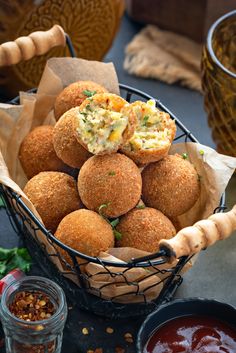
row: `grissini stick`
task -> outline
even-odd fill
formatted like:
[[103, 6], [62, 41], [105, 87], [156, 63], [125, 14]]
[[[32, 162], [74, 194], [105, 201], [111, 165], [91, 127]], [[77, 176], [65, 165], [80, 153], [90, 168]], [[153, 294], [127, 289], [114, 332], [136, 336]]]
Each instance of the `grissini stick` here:
[[166, 251], [171, 262], [176, 259], [182, 256], [187, 256], [192, 255], [197, 253], [201, 250], [209, 246], [214, 244], [216, 241], [225, 239], [231, 235], [236, 228], [236, 204], [232, 209], [232, 210], [226, 213], [218, 213], [211, 215], [207, 220], [201, 220], [197, 222], [192, 226], [184, 228], [177, 233], [176, 236], [171, 239], [167, 240], [161, 240], [159, 244], [161, 249]]
[[7, 42], [0, 45], [0, 66], [7, 66], [14, 65], [18, 63], [23, 60], [28, 60], [36, 56], [42, 55], [48, 52], [52, 48], [58, 46], [65, 46], [66, 42], [66, 38], [65, 33], [62, 27], [58, 25], [54, 25], [52, 28], [47, 31], [40, 31], [34, 32], [26, 36], [20, 37], [14, 41]]

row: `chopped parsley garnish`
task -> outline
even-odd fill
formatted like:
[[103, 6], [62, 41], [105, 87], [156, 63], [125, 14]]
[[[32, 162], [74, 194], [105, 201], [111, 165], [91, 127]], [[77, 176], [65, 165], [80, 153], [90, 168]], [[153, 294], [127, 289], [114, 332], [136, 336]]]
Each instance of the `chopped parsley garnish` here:
[[204, 150], [199, 150], [200, 155], [204, 155]]
[[92, 105], [88, 104], [86, 106], [86, 110], [92, 111], [91, 106]]
[[84, 90], [82, 93], [88, 97], [92, 97], [95, 93], [96, 95], [96, 91]]
[[115, 171], [109, 171], [108, 175], [112, 176], [116, 175]]
[[144, 205], [137, 205], [136, 208], [139, 209], [145, 209], [146, 206]]
[[113, 229], [113, 233], [116, 239], [117, 240], [121, 240], [122, 238], [122, 234], [115, 229]]
[[120, 220], [118, 219], [120, 218], [117, 218], [112, 221], [110, 221], [110, 226], [111, 224], [112, 228], [115, 228], [118, 224]]
[[188, 154], [187, 153], [183, 153], [182, 156], [183, 159], [188, 159]]
[[143, 117], [143, 126], [146, 126], [147, 122], [148, 122], [149, 116], [148, 117], [147, 115]]

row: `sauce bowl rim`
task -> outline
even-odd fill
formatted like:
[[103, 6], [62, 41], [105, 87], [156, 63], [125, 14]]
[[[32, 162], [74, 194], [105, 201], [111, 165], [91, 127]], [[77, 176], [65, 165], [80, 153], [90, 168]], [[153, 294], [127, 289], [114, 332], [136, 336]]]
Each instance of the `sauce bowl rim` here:
[[[188, 298], [183, 298], [175, 299], [167, 303], [161, 304], [157, 309], [147, 316], [140, 327], [140, 328], [137, 335], [136, 344], [137, 353], [142, 352], [143, 346], [142, 348], [141, 335], [142, 333], [145, 329], [146, 325], [152, 318], [156, 316], [159, 311], [177, 303], [188, 303], [192, 302], [205, 303], [211, 303], [222, 306], [227, 307], [231, 310], [236, 312], [236, 306], [220, 301], [216, 299], [207, 298], [199, 297], [192, 297]], [[150, 334], [145, 344], [146, 344], [149, 339], [153, 333], [160, 325], [158, 325]], [[180, 317], [189, 316], [185, 314], [186, 315], [181, 315], [177, 316], [173, 315], [173, 319]], [[166, 323], [164, 322], [163, 322], [164, 325]], [[171, 320], [168, 320], [165, 322], [169, 321]]]

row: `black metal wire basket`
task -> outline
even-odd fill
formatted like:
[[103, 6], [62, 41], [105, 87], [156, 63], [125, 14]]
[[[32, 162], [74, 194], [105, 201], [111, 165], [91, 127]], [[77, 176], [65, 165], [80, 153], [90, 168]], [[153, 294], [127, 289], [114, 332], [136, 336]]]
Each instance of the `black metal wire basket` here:
[[[179, 259], [178, 263], [173, 266], [169, 265], [163, 269], [163, 264], [167, 264], [166, 258], [168, 254], [163, 250], [149, 256], [134, 259], [125, 263], [123, 262], [115, 263], [111, 261], [105, 261], [98, 257], [93, 257], [87, 256], [66, 246], [53, 236], [36, 217], [27, 206], [24, 202], [22, 198], [11, 189], [1, 184], [0, 185], [0, 192], [5, 202], [8, 215], [12, 225], [16, 231], [23, 240], [32, 257], [40, 267], [45, 276], [49, 277], [61, 286], [70, 300], [82, 308], [107, 317], [114, 318], [137, 316], [146, 314], [152, 311], [160, 304], [169, 301], [173, 296], [178, 287], [182, 282], [181, 271], [190, 258], [185, 256]], [[123, 304], [121, 296], [108, 299], [104, 299], [104, 290], [115, 284], [114, 282], [119, 285], [119, 283], [125, 283], [130, 287], [130, 291], [124, 295], [131, 295], [140, 302], [129, 304]], [[175, 120], [177, 128], [177, 133], [174, 141], [183, 142], [198, 142], [192, 134], [168, 108], [163, 105], [160, 101], [156, 100], [156, 104], [158, 108], [170, 114], [171, 118]], [[91, 287], [89, 275], [84, 270], [84, 265], [90, 263], [97, 263], [101, 268], [100, 275], [108, 275], [111, 280], [96, 289]], [[133, 281], [129, 280], [129, 273], [135, 268], [145, 268], [149, 271], [146, 279], [156, 275], [159, 280], [142, 290], [139, 281]], [[143, 92], [120, 83], [121, 96], [129, 102], [137, 100], [148, 100], [154, 98]], [[163, 286], [158, 296], [153, 301], [147, 301], [147, 292], [158, 286]], [[62, 263], [64, 270], [60, 272], [53, 262], [56, 258]], [[224, 195], [216, 212], [224, 211]], [[78, 281], [78, 285], [66, 277], [68, 274]], [[18, 97], [11, 101], [11, 104], [19, 104], [19, 99]], [[67, 253], [66, 259], [58, 249], [62, 249]], [[45, 244], [49, 244], [54, 251], [49, 251]], [[39, 235], [39, 230], [44, 239], [43, 244]], [[117, 272], [113, 268], [118, 268]], [[71, 53], [73, 57], [73, 49]]]

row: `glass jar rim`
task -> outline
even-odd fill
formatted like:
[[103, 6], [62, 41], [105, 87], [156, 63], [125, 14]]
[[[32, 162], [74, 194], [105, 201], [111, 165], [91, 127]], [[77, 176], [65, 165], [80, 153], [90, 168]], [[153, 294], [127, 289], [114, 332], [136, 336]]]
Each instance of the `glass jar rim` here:
[[[15, 322], [26, 325], [30, 327], [41, 325], [43, 325], [57, 321], [60, 316], [63, 312], [64, 308], [67, 307], [66, 300], [64, 292], [61, 287], [51, 280], [45, 277], [39, 276], [28, 276], [19, 280], [15, 280], [8, 285], [4, 290], [1, 299], [1, 304], [0, 304], [2, 312], [8, 316], [9, 317], [13, 318]], [[39, 281], [44, 282], [54, 288], [60, 297], [60, 301], [57, 309], [55, 313], [49, 318], [41, 320], [33, 321], [27, 321], [19, 318], [12, 314], [7, 305], [6, 304], [6, 298], [8, 291], [12, 286], [26, 282], [35, 281], [35, 280]], [[42, 287], [42, 291], [43, 293], [43, 289]]]
[[214, 32], [218, 26], [220, 24], [224, 21], [230, 17], [235, 16], [236, 16], [236, 10], [232, 10], [234, 11], [229, 12], [222, 16], [213, 23], [209, 30], [207, 37], [207, 48], [212, 58], [217, 65], [227, 74], [232, 77], [236, 78], [236, 74], [231, 71], [228, 69], [220, 62], [215, 54], [215, 53], [212, 46], [212, 39]]

